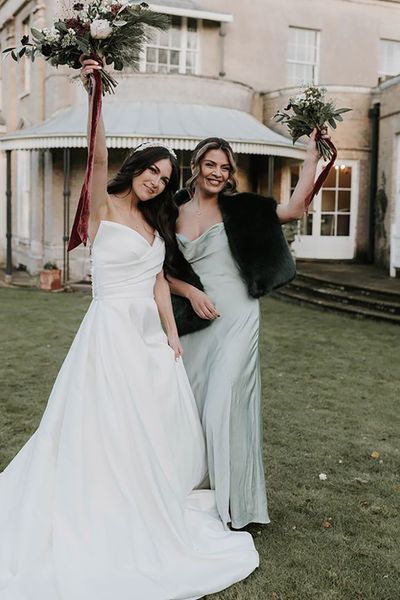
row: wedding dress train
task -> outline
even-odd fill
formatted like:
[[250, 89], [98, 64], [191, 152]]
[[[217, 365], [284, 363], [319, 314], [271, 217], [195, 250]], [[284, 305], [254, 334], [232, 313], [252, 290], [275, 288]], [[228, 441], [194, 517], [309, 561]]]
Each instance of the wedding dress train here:
[[225, 530], [216, 510], [214, 492], [208, 490], [194, 490], [206, 471], [203, 435], [195, 403], [182, 362], [177, 361], [162, 329], [153, 294], [155, 277], [162, 267], [165, 252], [163, 240], [157, 234], [152, 245], [133, 229], [111, 221], [102, 221], [92, 248], [93, 274], [93, 300], [55, 382], [39, 428], [0, 476], [0, 600], [192, 600], [225, 588], [249, 575], [258, 566], [258, 557], [250, 534]]

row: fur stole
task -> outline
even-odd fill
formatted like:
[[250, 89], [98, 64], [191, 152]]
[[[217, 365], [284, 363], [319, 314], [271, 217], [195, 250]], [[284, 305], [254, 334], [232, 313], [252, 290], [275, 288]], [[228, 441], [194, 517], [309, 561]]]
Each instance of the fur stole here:
[[[295, 265], [276, 213], [276, 201], [272, 198], [244, 192], [233, 195], [219, 195], [219, 204], [231, 252], [242, 278], [246, 284], [250, 296], [258, 298], [290, 282], [296, 275]], [[213, 323], [196, 316], [188, 300], [173, 295], [173, 305], [179, 333], [183, 335]], [[174, 276], [203, 290], [201, 282], [191, 266], [186, 260], [178, 248], [175, 262], [176, 266]], [[180, 190], [175, 197], [175, 201], [178, 206], [190, 200], [187, 190]]]

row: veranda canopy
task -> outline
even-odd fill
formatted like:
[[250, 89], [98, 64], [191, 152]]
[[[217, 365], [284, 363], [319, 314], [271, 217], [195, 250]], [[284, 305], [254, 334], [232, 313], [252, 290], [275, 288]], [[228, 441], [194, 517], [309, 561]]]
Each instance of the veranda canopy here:
[[[261, 123], [253, 116], [243, 111], [217, 106], [159, 102], [125, 102], [117, 101], [103, 107], [103, 111], [107, 135], [108, 148], [130, 148], [146, 141], [157, 141], [168, 144], [177, 150], [192, 150], [201, 139], [211, 136], [222, 137], [230, 141], [235, 152], [243, 154], [266, 155], [304, 159], [304, 146], [299, 145], [294, 148], [291, 140], [275, 132]], [[61, 148], [77, 148], [86, 147], [86, 128], [87, 108], [80, 104], [62, 109], [45, 121], [32, 127], [10, 133], [0, 138], [0, 149], [5, 150], [31, 150]]]

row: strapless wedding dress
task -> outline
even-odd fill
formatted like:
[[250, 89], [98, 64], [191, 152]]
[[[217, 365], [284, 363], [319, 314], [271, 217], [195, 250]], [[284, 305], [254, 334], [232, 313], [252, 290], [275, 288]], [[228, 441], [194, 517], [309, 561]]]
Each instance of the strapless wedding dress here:
[[162, 267], [165, 252], [163, 240], [157, 235], [152, 246], [136, 231], [118, 223], [103, 220], [92, 248], [93, 280], [93, 300], [55, 382], [40, 427], [0, 476], [0, 600], [192, 600], [225, 588], [249, 575], [258, 566], [258, 557], [250, 534], [225, 530], [216, 510], [214, 491], [194, 489], [204, 477], [206, 468], [203, 435], [194, 398], [181, 360], [177, 361], [162, 329], [153, 293], [155, 278]]

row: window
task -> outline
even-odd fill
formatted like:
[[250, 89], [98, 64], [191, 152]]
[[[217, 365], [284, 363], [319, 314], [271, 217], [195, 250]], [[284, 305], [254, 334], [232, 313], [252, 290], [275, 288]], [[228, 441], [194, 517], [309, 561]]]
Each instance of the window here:
[[381, 39], [380, 42], [379, 74], [380, 77], [394, 76], [400, 74], [400, 41], [396, 41]]
[[321, 228], [320, 232], [321, 236], [350, 236], [351, 190], [352, 171], [351, 167], [341, 165], [332, 169], [322, 188], [321, 207]]
[[169, 29], [165, 31], [159, 31], [153, 29], [149, 31], [149, 40], [145, 48], [142, 60], [141, 67], [141, 72], [160, 73], [171, 73], [196, 74], [198, 69], [198, 23], [196, 19], [175, 16], [171, 18], [171, 23]]
[[296, 86], [308, 84], [318, 84], [319, 52], [319, 32], [315, 30], [289, 27], [289, 36], [287, 66], [287, 80], [288, 86]]
[[[31, 61], [24, 57], [24, 60], [22, 60], [21, 68], [22, 80], [22, 94], [24, 95], [30, 92], [31, 82]], [[30, 21], [29, 17], [24, 20], [22, 26], [23, 32], [23, 36], [27, 35], [28, 37], [30, 34]]]

